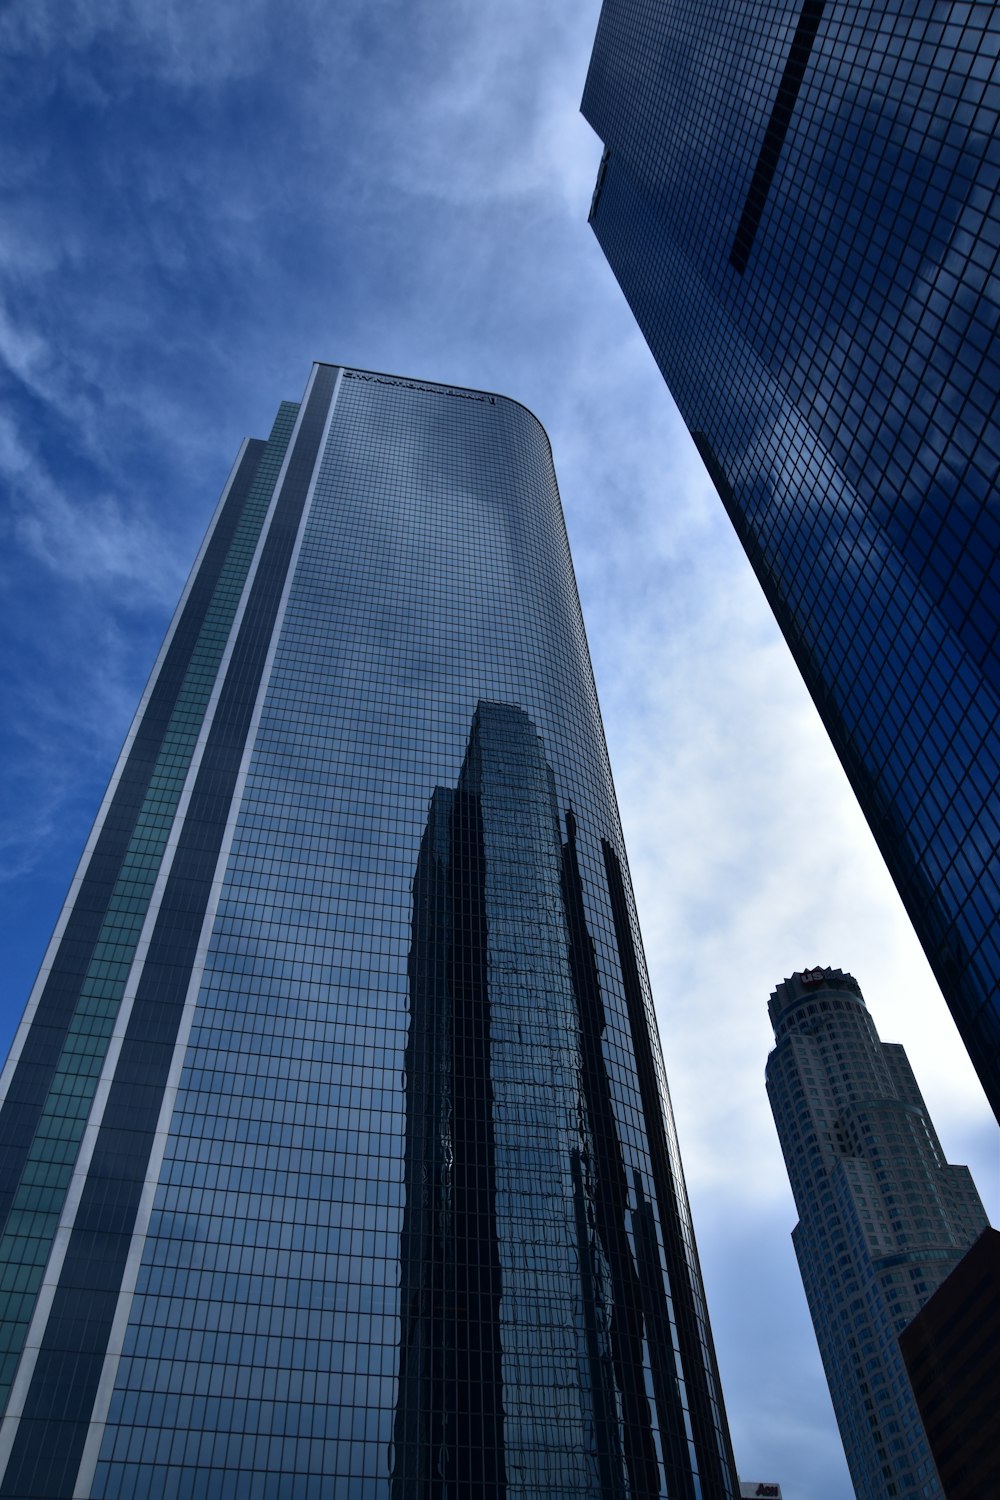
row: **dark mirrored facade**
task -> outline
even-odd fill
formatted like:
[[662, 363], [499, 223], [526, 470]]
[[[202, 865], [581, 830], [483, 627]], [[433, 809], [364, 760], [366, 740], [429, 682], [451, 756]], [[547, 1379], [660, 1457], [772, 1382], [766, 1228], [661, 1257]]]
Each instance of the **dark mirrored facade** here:
[[1000, 1115], [1000, 797], [1000, 622], [998, 462], [1000, 179], [1000, 12], [990, 3], [750, 0], [605, 0], [584, 97], [584, 113], [605, 143], [590, 221], [715, 483], [846, 769], [993, 1106]]
[[246, 1500], [547, 1500], [551, 1497], [728, 1499], [738, 1492], [605, 746], [548, 442], [532, 414], [501, 396], [317, 364], [302, 402], [282, 405], [269, 439], [244, 444], [145, 693], [14, 1045], [0, 1108], [3, 1336], [0, 1496]]

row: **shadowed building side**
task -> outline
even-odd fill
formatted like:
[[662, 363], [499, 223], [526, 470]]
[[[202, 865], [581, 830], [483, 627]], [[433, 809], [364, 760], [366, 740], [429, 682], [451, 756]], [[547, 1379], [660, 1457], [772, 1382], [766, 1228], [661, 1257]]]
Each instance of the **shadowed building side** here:
[[583, 112], [605, 144], [589, 220], [715, 485], [857, 796], [991, 1104], [1000, 1119], [1000, 542], [1000, 307], [995, 278], [1000, 229], [997, 147], [999, 8], [989, 3], [901, 5], [803, 0], [705, 5], [702, 0], [604, 0], [583, 100]]

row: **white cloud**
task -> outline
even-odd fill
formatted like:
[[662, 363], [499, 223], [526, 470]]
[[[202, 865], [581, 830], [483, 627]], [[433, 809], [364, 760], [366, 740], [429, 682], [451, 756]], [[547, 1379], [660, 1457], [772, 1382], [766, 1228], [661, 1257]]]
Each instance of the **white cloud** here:
[[0, 357], [12, 372], [30, 388], [40, 392], [43, 388], [45, 375], [52, 364], [46, 340], [33, 328], [13, 319], [6, 308], [0, 305]]
[[[128, 78], [136, 88], [143, 77], [152, 75], [184, 88], [215, 86], [266, 67], [268, 53], [260, 46], [262, 21], [278, 13], [276, 6], [255, 4], [193, 7], [176, 0], [106, 0], [99, 6], [87, 0], [13, 0], [0, 19], [0, 37], [9, 58], [37, 58], [62, 50], [78, 54], [99, 44], [113, 47], [124, 66], [114, 70], [117, 81]], [[91, 102], [108, 97], [91, 72], [77, 71], [70, 75]]]
[[138, 499], [129, 504], [113, 496], [90, 497], [85, 506], [72, 501], [64, 494], [37, 486], [33, 502], [21, 508], [14, 522], [14, 534], [27, 551], [51, 570], [84, 586], [92, 584], [136, 590], [147, 603], [151, 599], [166, 604], [175, 601], [183, 575], [176, 556], [164, 555], [162, 529], [150, 517]]
[[[599, 5], [490, 9], [462, 0], [427, 8], [389, 2], [215, 4], [16, 0], [0, 16], [0, 33], [31, 128], [0, 159], [11, 208], [0, 246], [6, 312], [0, 313], [0, 349], [13, 415], [0, 419], [0, 468], [9, 496], [4, 583], [20, 653], [33, 633], [39, 655], [10, 688], [5, 771], [23, 806], [6, 866], [19, 877], [52, 861], [71, 784], [74, 727], [85, 767], [109, 767], [186, 564], [243, 432], [264, 432], [279, 398], [298, 395], [314, 356], [505, 391], [535, 409], [551, 435], [594, 656], [684, 1155], [719, 1334], [732, 1423], [760, 1466], [803, 1500], [843, 1500], [844, 1484], [823, 1474], [834, 1431], [814, 1348], [802, 1364], [801, 1296], [786, 1240], [795, 1217], [763, 1090], [773, 984], [807, 962], [840, 965], [857, 974], [883, 1038], [903, 1041], [953, 1160], [966, 1150], [997, 1212], [996, 1138], [973, 1075], [841, 772], [735, 538], [585, 221], [601, 144], [576, 114]], [[747, 1234], [761, 1250], [753, 1272], [758, 1322], [746, 1323]], [[144, 614], [145, 640], [138, 645], [121, 606]], [[67, 98], [82, 122], [78, 141], [65, 139]], [[770, 1340], [766, 1380], [750, 1348]], [[16, 564], [44, 587], [16, 591]]]
[[33, 464], [33, 456], [26, 448], [16, 424], [10, 414], [0, 410], [0, 473], [12, 478], [23, 475]]

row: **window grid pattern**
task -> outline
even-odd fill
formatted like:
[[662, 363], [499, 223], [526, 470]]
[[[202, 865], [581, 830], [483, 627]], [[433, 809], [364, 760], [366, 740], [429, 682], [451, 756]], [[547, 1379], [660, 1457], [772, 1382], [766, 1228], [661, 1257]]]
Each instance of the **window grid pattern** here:
[[997, 322], [1000, 315], [1000, 71], [1000, 12], [991, 4], [929, 0], [914, 6], [843, 3], [823, 7], [744, 271], [728, 259], [803, 10], [798, 4], [605, 1], [584, 100], [585, 113], [607, 144], [607, 157], [591, 223], [704, 458], [847, 771], [992, 1103], [1000, 1113], [1000, 796], [1000, 607], [995, 565], [1000, 547]]
[[3, 1363], [0, 1398], [5, 1405], [22, 1350], [125, 989], [204, 716], [297, 410], [288, 404], [279, 412], [268, 444], [249, 456], [252, 476], [245, 494], [230, 497], [239, 511], [195, 638], [188, 644], [182, 661], [163, 664], [178, 680], [148, 783], [121, 861], [46, 1096], [12, 1198], [0, 1247], [0, 1310]]
[[[513, 401], [346, 370], [319, 468], [228, 860], [92, 1493], [96, 1497], [152, 1496], [381, 1497], [438, 1494], [455, 1450], [432, 1436], [438, 1419], [485, 1434], [469, 1497], [734, 1495], [735, 1489], [696, 1257], [591, 671], [547, 440], [533, 417]], [[571, 960], [569, 901], [575, 950], [589, 952], [604, 1014], [596, 1049], [621, 1181], [617, 1240], [596, 1221], [595, 1089], [583, 1081], [581, 962]], [[449, 1000], [435, 1023], [416, 980], [428, 852], [450, 827], [453, 868], [467, 871], [429, 929], [448, 930]], [[423, 1291], [437, 1315], [412, 1304], [423, 1264], [413, 1251], [446, 1211], [467, 1223]], [[442, 1088], [448, 1095], [448, 1182], [418, 1214], [410, 1187], [441, 1169]], [[615, 1318], [625, 1247], [640, 1313], [631, 1347]], [[444, 1051], [433, 1027], [462, 1023], [479, 1039]], [[473, 1360], [487, 1394], [478, 1407], [453, 1372]], [[490, 1022], [470, 999], [483, 964]], [[474, 1334], [457, 1330], [470, 1305], [479, 1309]], [[450, 796], [468, 804], [461, 817], [442, 811]], [[647, 1120], [650, 1087], [657, 1097], [655, 1132]], [[619, 878], [613, 907], [607, 857]], [[481, 927], [469, 891], [481, 890]], [[435, 1368], [443, 1395], [427, 1395]]]
[[948, 1165], [903, 1048], [881, 1043], [854, 978], [837, 970], [813, 970], [779, 984], [769, 1003], [777, 1043], [766, 1065], [768, 1093], [799, 1216], [793, 1241], [858, 1500], [936, 1499], [943, 1495], [899, 1347], [898, 1336], [989, 1224], [967, 1167]]
[[329, 405], [335, 372], [318, 368], [262, 542], [205, 737], [172, 858], [152, 924], [116, 1062], [109, 1084], [60, 1264], [54, 1269], [50, 1305], [23, 1395], [0, 1488], [3, 1496], [59, 1496], [75, 1491], [90, 1416], [96, 1400], [164, 1102], [173, 1053], [258, 690]]

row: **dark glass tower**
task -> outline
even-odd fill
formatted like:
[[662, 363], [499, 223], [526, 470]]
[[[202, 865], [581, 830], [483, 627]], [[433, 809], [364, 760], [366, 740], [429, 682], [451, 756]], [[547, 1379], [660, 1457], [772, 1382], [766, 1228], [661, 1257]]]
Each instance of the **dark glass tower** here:
[[989, 1224], [967, 1167], [948, 1164], [902, 1046], [881, 1043], [855, 978], [839, 970], [819, 967], [793, 974], [775, 988], [768, 1005], [776, 1044], [767, 1061], [767, 1089], [799, 1217], [792, 1237], [857, 1500], [943, 1500], [944, 1494], [899, 1347], [899, 1336]]
[[301, 405], [283, 404], [270, 438], [242, 450], [144, 696], [11, 1054], [2, 1109], [3, 1424], [0, 1428], [0, 1497], [282, 1500], [654, 1500], [731, 1500], [737, 1488], [600, 719], [548, 443], [532, 414], [503, 397], [317, 364]]
[[1000, 10], [992, 3], [850, 0], [605, 0], [584, 97], [584, 113], [606, 145], [591, 211], [592, 225], [701, 453], [836, 747], [995, 1110], [1000, 1117], [1000, 732], [1000, 501], [998, 497], [1000, 166]]

